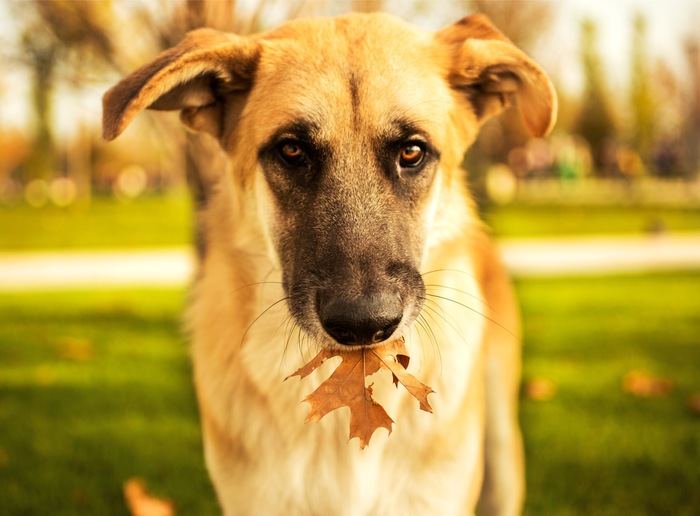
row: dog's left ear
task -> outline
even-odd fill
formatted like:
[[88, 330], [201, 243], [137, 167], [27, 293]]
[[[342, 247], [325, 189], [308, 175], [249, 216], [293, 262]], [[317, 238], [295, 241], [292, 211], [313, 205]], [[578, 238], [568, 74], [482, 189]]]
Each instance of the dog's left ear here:
[[473, 106], [476, 117], [481, 122], [501, 112], [515, 99], [528, 130], [535, 136], [544, 136], [550, 132], [556, 120], [557, 98], [552, 83], [541, 68], [492, 25], [486, 16], [478, 14], [469, 16], [435, 33], [437, 41], [448, 46], [451, 52], [450, 82], [452, 87], [465, 92]]
[[249, 89], [252, 83], [260, 53], [259, 44], [250, 38], [220, 32], [210, 29], [199, 29], [188, 33], [178, 45], [163, 52], [152, 61], [134, 72], [108, 91], [103, 98], [103, 133], [106, 140], [115, 139], [141, 111], [146, 109], [163, 110], [181, 110], [181, 121], [193, 130], [207, 132], [218, 138], [223, 134], [223, 110], [229, 95]]

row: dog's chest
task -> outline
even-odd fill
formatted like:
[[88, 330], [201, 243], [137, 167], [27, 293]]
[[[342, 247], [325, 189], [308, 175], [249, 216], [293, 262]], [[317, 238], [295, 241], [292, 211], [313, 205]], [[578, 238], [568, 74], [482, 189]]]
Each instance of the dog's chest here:
[[[433, 414], [420, 411], [417, 402], [402, 388], [393, 386], [391, 375], [378, 373], [366, 380], [373, 385], [374, 397], [395, 421], [391, 435], [384, 429], [377, 430], [366, 448], [360, 451], [357, 439], [349, 440], [349, 411], [344, 407], [327, 414], [321, 421], [304, 423], [309, 405], [301, 401], [332, 373], [338, 362], [335, 358], [305, 379], [283, 379], [313, 354], [303, 348], [309, 344], [292, 337], [286, 342], [286, 354], [281, 355], [279, 347], [272, 344], [278, 324], [263, 323], [256, 330], [256, 342], [246, 342], [246, 369], [255, 375], [255, 382], [268, 394], [266, 407], [247, 407], [247, 410], [268, 410], [272, 424], [257, 426], [256, 434], [243, 437], [246, 441], [254, 443], [269, 465], [255, 471], [248, 470], [238, 482], [251, 484], [253, 490], [262, 485], [275, 491], [276, 507], [285, 506], [285, 514], [379, 515], [384, 514], [461, 514], [471, 481], [475, 476], [480, 460], [481, 429], [479, 421], [464, 419], [459, 415], [465, 403], [477, 403], [478, 393], [468, 393], [475, 362], [473, 354], [478, 347], [455, 342], [441, 350], [432, 349], [431, 344], [420, 342], [421, 335], [408, 336], [414, 362], [410, 371], [437, 392], [429, 396], [434, 408]], [[463, 479], [465, 485], [453, 486], [454, 479]]]
[[[275, 423], [257, 427], [255, 435], [243, 436], [246, 441], [255, 443], [258, 463], [256, 468], [243, 470], [234, 482], [240, 494], [255, 492], [258, 505], [262, 499], [270, 506], [254, 508], [261, 514], [331, 514], [345, 516], [407, 514], [462, 514], [471, 483], [476, 478], [481, 458], [479, 450], [482, 437], [477, 420], [465, 421], [419, 411], [414, 400], [391, 385], [386, 390], [376, 382], [376, 398], [380, 400], [395, 421], [392, 434], [381, 428], [376, 431], [367, 447], [361, 450], [357, 439], [348, 440], [349, 418], [347, 409], [339, 409], [328, 414], [319, 422], [303, 423], [308, 407], [299, 401], [324, 378], [291, 379], [297, 384], [289, 389], [293, 396], [274, 396], [291, 409], [276, 405]], [[455, 479], [460, 479], [460, 485], [454, 485]]]

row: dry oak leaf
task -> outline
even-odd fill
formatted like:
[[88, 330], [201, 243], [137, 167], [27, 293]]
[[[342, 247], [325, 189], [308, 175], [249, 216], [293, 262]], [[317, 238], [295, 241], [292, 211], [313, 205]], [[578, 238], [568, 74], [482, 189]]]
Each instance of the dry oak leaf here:
[[670, 379], [651, 375], [645, 372], [637, 371], [629, 371], [623, 379], [623, 387], [624, 391], [638, 397], [660, 397], [668, 395], [673, 389], [673, 383]]
[[546, 401], [551, 399], [556, 395], [557, 387], [551, 380], [544, 378], [532, 378], [524, 384], [524, 393], [527, 398], [536, 401]]
[[124, 483], [123, 490], [125, 498], [129, 511], [132, 516], [173, 516], [175, 513], [173, 505], [170, 500], [165, 500], [153, 497], [149, 494], [143, 481], [137, 478], [131, 478]]
[[[695, 394], [691, 395], [690, 400], [689, 398], [688, 406], [692, 413], [696, 415], [700, 416], [700, 392]], [[2, 456], [0, 453], [0, 465], [2, 462]]]
[[376, 348], [364, 348], [347, 351], [332, 350], [325, 348], [309, 362], [287, 378], [298, 376], [303, 379], [331, 357], [340, 356], [342, 361], [329, 378], [303, 400], [311, 405], [306, 421], [318, 421], [328, 413], [346, 405], [350, 410], [350, 438], [359, 437], [361, 449], [368, 445], [371, 437], [377, 428], [386, 428], [391, 434], [393, 421], [381, 406], [372, 399], [372, 384], [366, 385], [366, 377], [384, 369], [392, 373], [395, 385], [402, 384], [419, 402], [421, 410], [432, 412], [427, 397], [433, 390], [420, 382], [407, 371], [409, 360], [404, 340], [398, 339]]

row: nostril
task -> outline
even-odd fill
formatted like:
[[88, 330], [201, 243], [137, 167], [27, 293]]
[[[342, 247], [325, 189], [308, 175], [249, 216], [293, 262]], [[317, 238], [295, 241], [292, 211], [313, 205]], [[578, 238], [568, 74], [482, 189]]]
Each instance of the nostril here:
[[345, 345], [352, 345], [356, 343], [357, 339], [356, 335], [351, 331], [345, 328], [339, 327], [325, 327], [326, 331], [340, 344]]
[[373, 334], [371, 339], [372, 343], [378, 343], [386, 340], [397, 330], [400, 319], [399, 320], [380, 330], [379, 330]]

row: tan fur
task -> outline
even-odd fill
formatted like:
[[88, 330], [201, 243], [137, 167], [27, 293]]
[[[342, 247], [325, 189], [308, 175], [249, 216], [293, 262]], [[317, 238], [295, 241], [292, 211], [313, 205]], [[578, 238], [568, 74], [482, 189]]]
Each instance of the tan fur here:
[[[328, 20], [299, 20], [250, 39], [200, 30], [116, 86], [105, 95], [105, 137], [114, 139], [143, 108], [181, 109], [184, 123], [217, 139], [229, 164], [201, 217], [207, 247], [192, 292], [188, 318], [193, 341], [195, 380], [202, 420], [207, 465], [225, 514], [354, 515], [409, 514], [472, 514], [480, 498], [480, 514], [518, 514], [524, 495], [523, 452], [517, 420], [517, 393], [520, 371], [519, 322], [514, 298], [500, 260], [475, 214], [458, 166], [483, 121], [516, 101], [530, 131], [541, 136], [553, 127], [557, 99], [544, 72], [479, 15], [469, 17], [434, 34], [417, 30], [387, 15], [350, 15]], [[265, 144], [285, 124], [310, 119], [318, 126], [318, 135], [354, 174], [334, 176], [336, 200], [352, 207], [354, 222], [345, 228], [358, 245], [379, 236], [361, 228], [393, 207], [382, 179], [372, 176], [364, 161], [376, 136], [390, 130], [396, 113], [414, 120], [440, 152], [429, 187], [410, 203], [410, 211], [394, 214], [395, 220], [415, 220], [408, 239], [421, 243], [420, 268], [427, 291], [451, 300], [426, 301], [420, 317], [399, 327], [412, 357], [410, 371], [433, 389], [434, 414], [424, 413], [387, 379], [373, 378], [375, 395], [396, 422], [392, 435], [378, 431], [365, 451], [347, 440], [348, 414], [337, 410], [318, 423], [303, 424], [306, 408], [300, 401], [330, 374], [332, 363], [302, 382], [282, 379], [314, 355], [320, 345], [337, 346], [330, 338], [306, 334], [291, 318], [282, 283], [289, 264], [282, 260], [285, 209], [261, 162]], [[309, 228], [320, 223], [309, 214]]]

